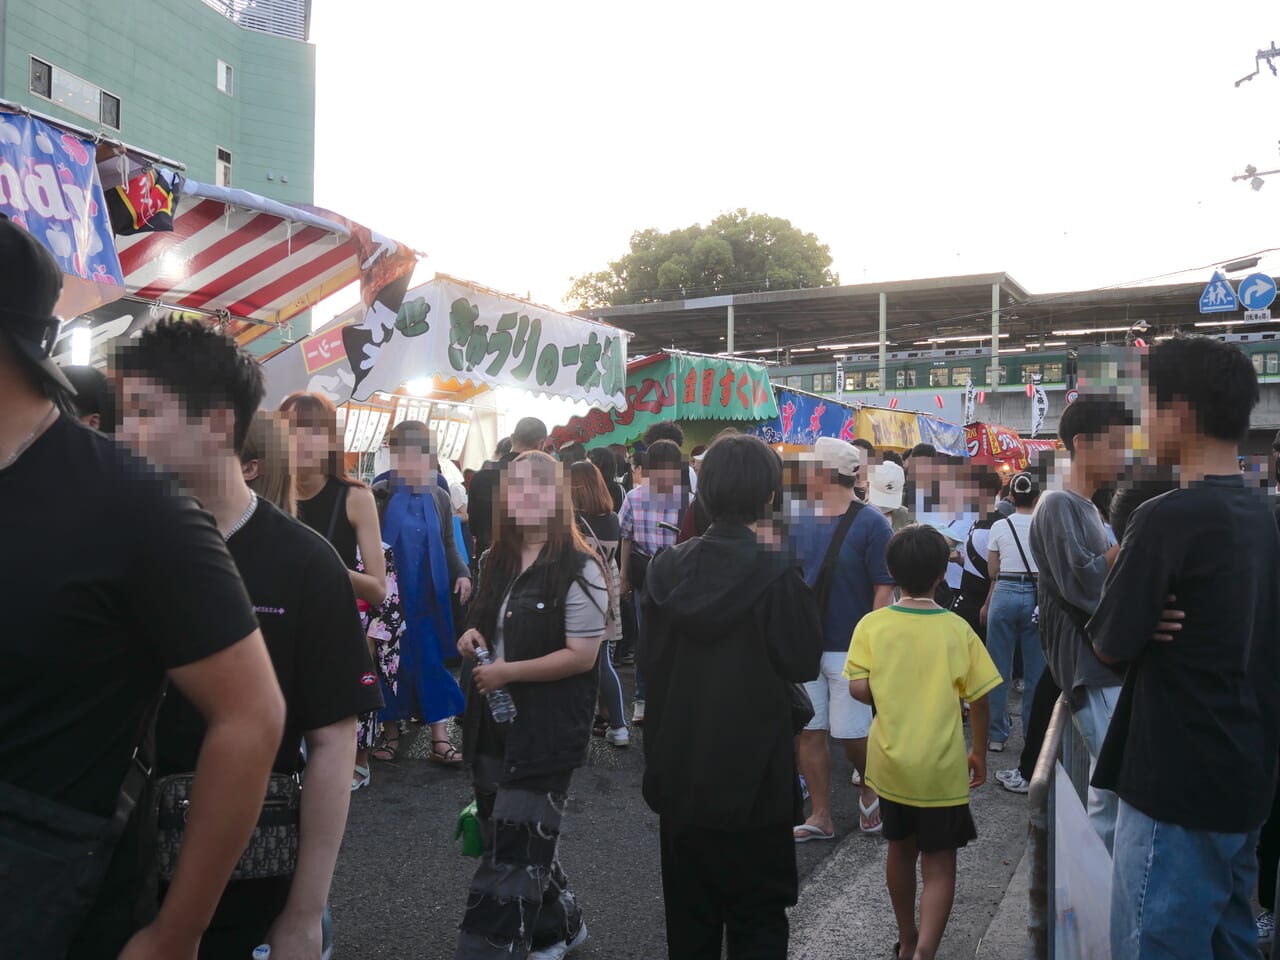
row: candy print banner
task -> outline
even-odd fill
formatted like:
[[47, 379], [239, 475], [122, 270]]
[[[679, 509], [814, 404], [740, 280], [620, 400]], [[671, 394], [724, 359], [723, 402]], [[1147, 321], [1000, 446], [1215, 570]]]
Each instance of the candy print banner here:
[[95, 160], [96, 145], [29, 116], [0, 113], [0, 213], [26, 229], [54, 255], [64, 275], [63, 291], [54, 312], [66, 319], [88, 312], [120, 298], [126, 291]]
[[589, 448], [612, 443], [626, 443], [641, 435], [654, 423], [667, 420], [757, 421], [776, 416], [778, 409], [765, 366], [752, 362], [667, 352], [656, 359], [647, 358], [631, 365], [627, 374], [626, 405], [611, 412], [596, 409], [552, 431], [552, 439], [558, 445], [579, 441]]

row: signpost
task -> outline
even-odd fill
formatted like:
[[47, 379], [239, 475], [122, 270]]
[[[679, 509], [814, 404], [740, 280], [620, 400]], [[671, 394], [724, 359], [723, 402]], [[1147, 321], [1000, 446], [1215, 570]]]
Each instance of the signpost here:
[[1237, 310], [1239, 305], [1235, 292], [1229, 283], [1220, 271], [1215, 271], [1210, 282], [1206, 287], [1199, 300], [1199, 310], [1201, 314], [1207, 314], [1233, 312]]

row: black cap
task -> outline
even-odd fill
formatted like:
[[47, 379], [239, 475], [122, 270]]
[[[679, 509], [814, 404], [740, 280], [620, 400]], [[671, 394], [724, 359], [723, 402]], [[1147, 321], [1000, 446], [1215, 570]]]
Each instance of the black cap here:
[[13, 347], [17, 356], [37, 377], [73, 394], [75, 390], [50, 356], [59, 326], [53, 313], [62, 289], [63, 274], [52, 254], [27, 231], [0, 215], [0, 329]]

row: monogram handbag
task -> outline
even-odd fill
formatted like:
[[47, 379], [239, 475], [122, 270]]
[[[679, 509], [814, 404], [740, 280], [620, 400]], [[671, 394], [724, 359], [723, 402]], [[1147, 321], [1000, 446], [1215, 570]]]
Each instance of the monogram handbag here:
[[[270, 776], [260, 818], [248, 845], [232, 873], [231, 880], [259, 879], [292, 875], [296, 868], [299, 840], [301, 786], [296, 776], [275, 773]], [[156, 787], [156, 861], [159, 878], [164, 884], [171, 881], [177, 864], [185, 829], [194, 774], [180, 774], [162, 778]]]

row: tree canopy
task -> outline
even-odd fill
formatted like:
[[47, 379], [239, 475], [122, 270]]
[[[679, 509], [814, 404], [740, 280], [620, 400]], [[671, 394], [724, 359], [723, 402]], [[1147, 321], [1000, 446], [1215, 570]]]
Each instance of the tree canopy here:
[[574, 277], [566, 299], [583, 309], [757, 291], [837, 285], [840, 278], [830, 270], [832, 260], [828, 246], [783, 219], [741, 209], [721, 214], [704, 227], [699, 224], [665, 233], [651, 228], [632, 233], [629, 253], [610, 263], [607, 269]]

